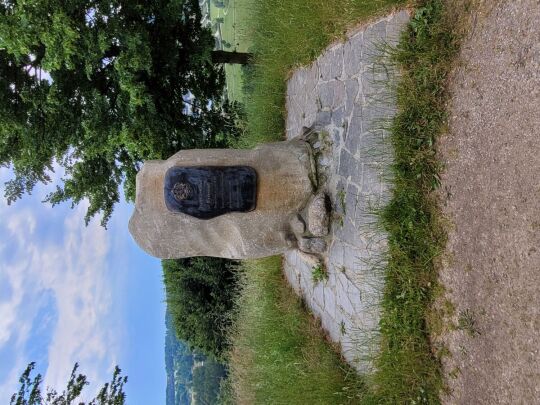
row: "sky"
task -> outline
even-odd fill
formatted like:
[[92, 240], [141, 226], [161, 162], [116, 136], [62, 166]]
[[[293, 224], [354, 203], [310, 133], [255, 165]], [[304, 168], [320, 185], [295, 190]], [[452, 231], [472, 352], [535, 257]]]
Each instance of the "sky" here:
[[79, 371], [87, 376], [91, 384], [85, 390], [88, 401], [104, 383], [110, 381], [115, 365], [119, 365], [129, 381], [125, 387], [128, 404], [165, 404], [166, 381], [164, 359], [165, 314], [164, 293], [160, 261], [147, 255], [135, 243], [128, 232], [127, 225], [134, 206], [123, 201], [117, 205], [106, 230], [100, 226], [98, 217], [86, 227], [83, 219], [87, 206], [86, 201], [72, 209], [70, 203], [53, 207], [41, 202], [59, 180], [62, 171], [57, 168], [51, 185], [36, 187], [33, 193], [8, 206], [3, 196], [4, 182], [12, 177], [9, 168], [0, 168], [0, 304], [0, 403], [8, 403], [11, 396], [19, 388], [18, 379], [30, 361], [36, 361], [36, 370], [44, 376], [44, 385], [62, 391], [65, 387], [74, 364], [79, 363]]

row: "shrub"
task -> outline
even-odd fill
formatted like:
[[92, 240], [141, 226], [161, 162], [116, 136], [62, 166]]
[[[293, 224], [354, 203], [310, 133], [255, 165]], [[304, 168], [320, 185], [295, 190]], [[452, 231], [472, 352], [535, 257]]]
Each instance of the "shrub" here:
[[236, 261], [217, 258], [199, 257], [186, 259], [166, 260], [162, 261], [167, 304], [173, 319], [173, 323], [178, 338], [187, 342], [192, 348], [197, 349], [211, 356], [219, 358], [227, 347], [226, 335], [231, 323], [233, 304], [238, 294], [236, 267]]

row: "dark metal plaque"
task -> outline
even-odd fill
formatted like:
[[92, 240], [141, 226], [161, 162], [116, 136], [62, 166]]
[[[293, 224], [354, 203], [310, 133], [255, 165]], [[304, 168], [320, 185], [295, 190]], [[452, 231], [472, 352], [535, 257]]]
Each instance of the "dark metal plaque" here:
[[210, 219], [231, 212], [245, 212], [252, 211], [256, 207], [257, 173], [253, 168], [246, 166], [197, 166], [195, 167], [172, 167], [166, 172], [164, 186], [164, 194], [166, 206], [170, 211], [184, 213], [202, 219]]

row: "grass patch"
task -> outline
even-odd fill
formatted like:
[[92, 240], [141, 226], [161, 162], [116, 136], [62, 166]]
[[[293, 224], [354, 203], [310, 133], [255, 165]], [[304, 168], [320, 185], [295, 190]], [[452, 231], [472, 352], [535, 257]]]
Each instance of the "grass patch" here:
[[262, 142], [284, 139], [284, 127], [286, 80], [294, 68], [307, 64], [315, 59], [333, 40], [343, 37], [347, 29], [363, 20], [388, 12], [392, 7], [407, 4], [407, 0], [275, 0], [255, 2], [251, 0], [236, 0], [237, 6], [249, 10], [250, 28], [245, 31], [253, 43], [252, 51], [255, 55], [254, 68], [249, 72], [246, 85], [247, 100], [246, 109], [248, 117], [247, 132], [241, 146], [250, 147]]
[[435, 144], [446, 123], [447, 78], [458, 49], [458, 41], [453, 32], [453, 21], [446, 12], [445, 2], [439, 0], [422, 1], [392, 58], [401, 70], [402, 74], [397, 90], [399, 113], [392, 123], [391, 139], [395, 153], [393, 172], [394, 192], [391, 201], [381, 212], [380, 220], [389, 235], [389, 261], [385, 274], [385, 285], [381, 323], [381, 351], [376, 360], [376, 369], [369, 394], [365, 399], [365, 403], [438, 403], [440, 391], [443, 387], [439, 362], [431, 347], [429, 326], [426, 320], [437, 291], [436, 260], [445, 245], [445, 235], [436, 199], [432, 194], [439, 184], [440, 165], [436, 157]]
[[[252, 45], [249, 35], [246, 34], [246, 25], [249, 19], [249, 10], [244, 7], [238, 6], [238, 0], [223, 0], [223, 7], [217, 7], [215, 1], [210, 1], [210, 15], [213, 22], [213, 30], [219, 29], [222, 39], [223, 50], [230, 51], [246, 52]], [[245, 102], [245, 95], [243, 89], [244, 85], [243, 80], [242, 70], [240, 65], [236, 65], [224, 64], [227, 87], [227, 95], [229, 99], [234, 101]]]
[[242, 297], [238, 305], [238, 319], [232, 339], [233, 350], [230, 356], [230, 376], [229, 383], [232, 387], [233, 403], [244, 404], [340, 404], [357, 403], [363, 392], [363, 384], [355, 372], [343, 363], [334, 349], [325, 340], [319, 325], [308, 312], [300, 300], [283, 278], [281, 257], [273, 257], [268, 259], [244, 262], [243, 267], [243, 286]]

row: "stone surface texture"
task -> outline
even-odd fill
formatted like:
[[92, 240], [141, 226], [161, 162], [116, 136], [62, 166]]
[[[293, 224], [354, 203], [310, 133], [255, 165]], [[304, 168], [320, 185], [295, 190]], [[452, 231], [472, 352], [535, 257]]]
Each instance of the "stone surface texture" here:
[[328, 235], [329, 218], [326, 201], [326, 197], [324, 193], [319, 193], [313, 200], [310, 204], [308, 210], [308, 218], [309, 230], [312, 235], [316, 237], [322, 237]]
[[[164, 161], [147, 161], [137, 176], [135, 210], [129, 222], [129, 230], [136, 241], [147, 253], [160, 258], [176, 258], [200, 256], [210, 256], [234, 259], [257, 258], [283, 253], [295, 244], [293, 228], [298, 227], [297, 215], [307, 204], [314, 192], [310, 178], [312, 153], [308, 143], [298, 140], [262, 145], [254, 150], [213, 149], [181, 151]], [[167, 170], [174, 166], [205, 166], [247, 165], [255, 169], [258, 176], [256, 209], [250, 212], [232, 212], [207, 220], [198, 219], [182, 213], [168, 211], [164, 201], [164, 177]]]
[[288, 82], [287, 103], [287, 137], [291, 139], [299, 135], [304, 127], [316, 128], [326, 146], [322, 146], [318, 154], [319, 175], [323, 178], [322, 190], [329, 195], [334, 215], [330, 225], [329, 246], [324, 256], [328, 277], [327, 281], [313, 282], [312, 272], [315, 265], [311, 257], [296, 250], [289, 250], [285, 256], [285, 273], [293, 288], [302, 296], [332, 340], [340, 344], [344, 358], [360, 372], [370, 372], [371, 359], [377, 347], [377, 333], [379, 317], [379, 306], [383, 282], [381, 270], [386, 246], [386, 236], [377, 226], [373, 210], [388, 201], [389, 187], [385, 180], [392, 157], [386, 129], [395, 112], [395, 103], [392, 88], [396, 73], [385, 57], [384, 46], [397, 44], [400, 33], [409, 19], [407, 11], [401, 11], [363, 27], [350, 35], [346, 42], [332, 45], [310, 66], [296, 71]]

